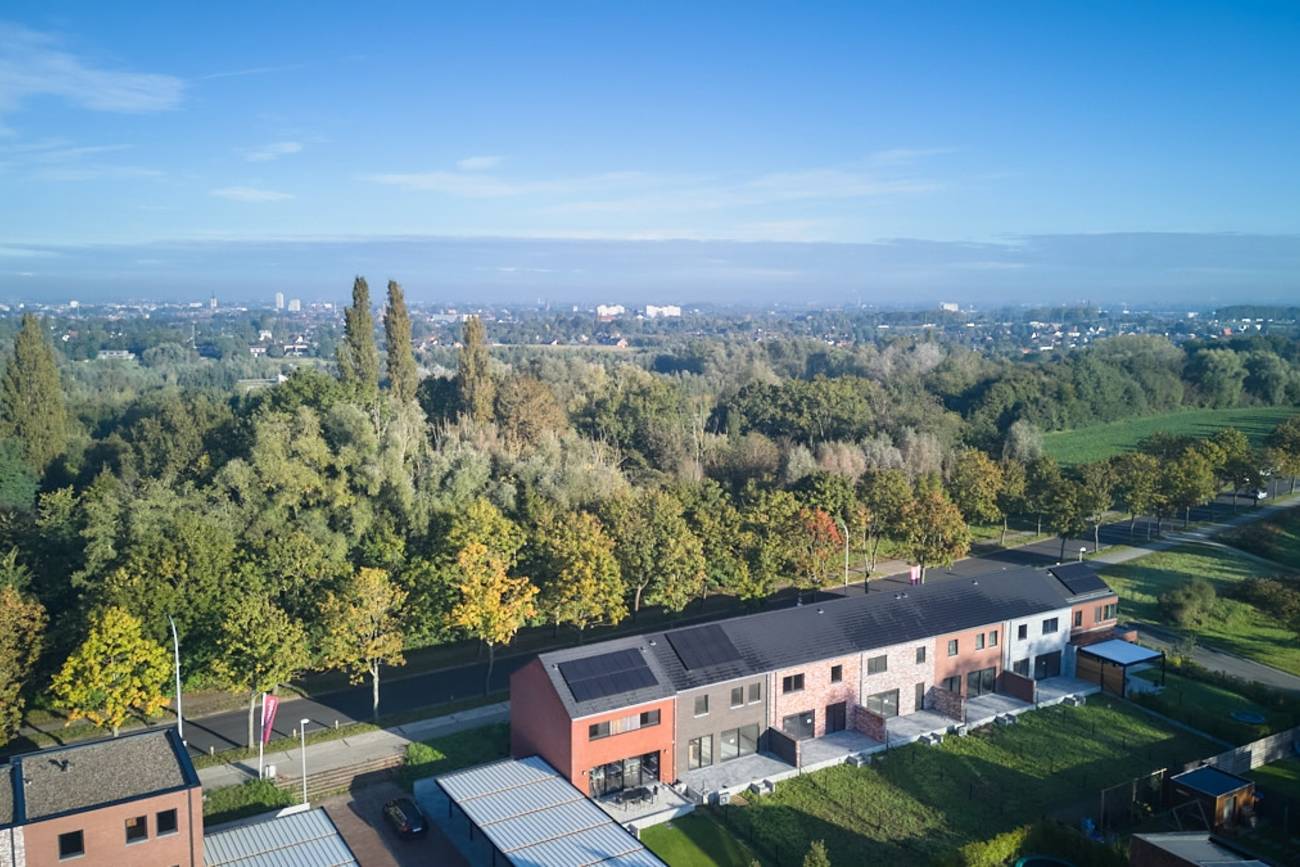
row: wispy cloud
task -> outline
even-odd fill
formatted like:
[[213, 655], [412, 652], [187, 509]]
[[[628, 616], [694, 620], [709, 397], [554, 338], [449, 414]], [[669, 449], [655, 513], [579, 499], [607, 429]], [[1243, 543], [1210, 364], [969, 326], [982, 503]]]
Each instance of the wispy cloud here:
[[227, 78], [259, 75], [285, 71], [291, 71], [303, 68], [306, 64], [298, 63], [285, 65], [253, 67], [242, 69], [217, 72], [200, 76], [198, 80], [214, 80]]
[[110, 155], [130, 151], [133, 146], [128, 144], [94, 145], [78, 145], [63, 138], [51, 138], [32, 141], [22, 141], [0, 146], [0, 173], [12, 173], [32, 180], [68, 182], [107, 178], [138, 178], [161, 177], [164, 173], [158, 170], [136, 165], [127, 165], [104, 161]]
[[433, 192], [467, 198], [498, 198], [546, 194], [593, 194], [599, 190], [650, 180], [649, 176], [634, 172], [613, 173], [529, 181], [515, 181], [488, 174], [441, 171], [371, 174], [362, 176], [364, 180], [414, 191]]
[[279, 141], [253, 148], [243, 149], [239, 151], [248, 162], [263, 162], [275, 160], [285, 156], [296, 154], [303, 150], [303, 145], [296, 141]]
[[868, 160], [872, 163], [878, 165], [905, 165], [914, 163], [930, 157], [953, 153], [957, 149], [950, 147], [939, 147], [911, 148], [901, 147], [877, 151], [869, 155]]
[[483, 155], [481, 156], [472, 156], [461, 159], [456, 164], [458, 169], [462, 171], [483, 171], [494, 168], [502, 162], [503, 157], [494, 155]]
[[15, 111], [28, 98], [46, 96], [60, 97], [84, 108], [98, 111], [130, 113], [158, 112], [175, 108], [181, 101], [184, 91], [184, 82], [175, 76], [121, 71], [96, 67], [64, 49], [57, 38], [11, 23], [0, 23], [0, 114]]
[[209, 195], [226, 200], [249, 203], [264, 203], [281, 201], [293, 198], [292, 194], [260, 188], [245, 186], [233, 186], [211, 190]]

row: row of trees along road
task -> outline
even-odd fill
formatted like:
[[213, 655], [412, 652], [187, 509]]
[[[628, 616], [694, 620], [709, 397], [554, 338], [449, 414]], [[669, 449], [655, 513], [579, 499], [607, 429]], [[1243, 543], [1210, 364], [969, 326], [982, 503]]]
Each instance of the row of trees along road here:
[[380, 329], [365, 280], [356, 279], [333, 374], [305, 365], [280, 385], [244, 395], [169, 387], [132, 396], [73, 387], [92, 370], [62, 366], [39, 320], [25, 317], [0, 381], [0, 723], [11, 737], [29, 700], [112, 730], [160, 711], [169, 686], [167, 616], [174, 617], [183, 644], [187, 689], [221, 688], [248, 696], [250, 744], [256, 696], [311, 670], [336, 670], [371, 687], [373, 712], [380, 713], [380, 677], [412, 648], [459, 640], [480, 641], [491, 663], [526, 625], [576, 632], [638, 618], [648, 605], [673, 615], [720, 592], [755, 606], [786, 585], [806, 591], [842, 580], [846, 543], [864, 573], [889, 556], [927, 567], [949, 564], [970, 549], [971, 526], [1030, 519], [1067, 537], [1096, 527], [1111, 507], [1164, 518], [1210, 497], [1218, 486], [1250, 483], [1261, 468], [1294, 474], [1300, 439], [1295, 424], [1283, 425], [1262, 453], [1251, 453], [1233, 431], [1196, 441], [1161, 439], [1116, 460], [1064, 470], [1042, 455], [1033, 426], [1009, 419], [995, 448], [982, 421], [963, 447], [958, 416], [917, 399], [909, 415], [886, 417], [897, 381], [848, 376], [743, 385], [709, 394], [703, 377], [656, 375], [626, 364], [599, 365], [547, 356], [535, 365], [502, 366], [478, 317], [467, 317], [453, 375], [421, 375], [401, 286], [390, 281]]

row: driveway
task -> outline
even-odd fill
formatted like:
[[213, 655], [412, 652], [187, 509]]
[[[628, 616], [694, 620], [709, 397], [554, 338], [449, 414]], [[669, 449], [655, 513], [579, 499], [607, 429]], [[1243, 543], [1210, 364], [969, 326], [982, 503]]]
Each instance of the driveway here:
[[469, 866], [433, 823], [426, 837], [410, 840], [400, 839], [382, 817], [382, 806], [391, 799], [410, 795], [393, 782], [383, 782], [326, 800], [321, 803], [353, 851], [359, 863], [365, 867], [423, 867], [433, 864], [451, 867]]

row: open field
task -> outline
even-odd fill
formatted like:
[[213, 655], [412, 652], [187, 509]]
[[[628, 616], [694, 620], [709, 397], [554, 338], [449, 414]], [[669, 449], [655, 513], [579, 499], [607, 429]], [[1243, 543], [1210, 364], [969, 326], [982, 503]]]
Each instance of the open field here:
[[[1225, 686], [1172, 671], [1167, 671], [1164, 691], [1158, 694], [1144, 693], [1134, 696], [1134, 700], [1158, 712], [1212, 735], [1237, 744], [1245, 744], [1274, 732], [1284, 730], [1300, 723], [1300, 701], [1292, 703], [1279, 700], [1275, 706], [1265, 706]], [[1265, 721], [1261, 724], [1250, 724], [1232, 718], [1235, 711], [1261, 714]], [[1161, 674], [1157, 667], [1134, 674], [1154, 683], [1160, 683]]]
[[870, 767], [838, 766], [778, 783], [773, 794], [754, 798], [748, 805], [722, 807], [725, 824], [769, 861], [796, 865], [812, 839], [824, 839], [833, 864], [925, 864], [967, 842], [987, 839], [1057, 810], [1096, 798], [1100, 789], [1151, 770], [1178, 765], [1218, 751], [1215, 744], [1167, 725], [1124, 703], [1096, 696], [1083, 708], [1058, 706], [1023, 715], [1013, 727], [990, 726], [964, 738], [950, 737], [939, 747], [911, 745], [891, 752]]
[[1146, 416], [1066, 431], [1056, 431], [1043, 435], [1044, 447], [1048, 454], [1064, 464], [1085, 463], [1104, 459], [1134, 449], [1140, 440], [1156, 432], [1196, 436], [1207, 436], [1222, 428], [1234, 427], [1246, 434], [1254, 445], [1259, 445], [1278, 423], [1300, 410], [1286, 407], [1258, 407], [1251, 408], [1187, 410], [1159, 415]]
[[671, 867], [686, 867], [712, 865], [719, 867], [749, 867], [756, 859], [753, 853], [733, 836], [706, 811], [702, 809], [679, 819], [645, 829], [641, 834], [641, 841]]
[[1195, 637], [1228, 653], [1251, 659], [1296, 674], [1300, 674], [1300, 644], [1293, 633], [1278, 619], [1242, 601], [1226, 598], [1234, 585], [1250, 577], [1270, 577], [1277, 574], [1277, 570], [1231, 548], [1196, 545], [1188, 545], [1148, 555], [1126, 563], [1102, 567], [1102, 575], [1121, 597], [1120, 620], [1161, 624], [1176, 632], [1185, 631], [1169, 623], [1157, 602], [1160, 595], [1197, 577], [1205, 579], [1213, 585], [1218, 595], [1212, 615], [1195, 632]]
[[1238, 528], [1220, 538], [1225, 542], [1257, 555], [1291, 567], [1300, 572], [1300, 512], [1285, 511], [1271, 518]]

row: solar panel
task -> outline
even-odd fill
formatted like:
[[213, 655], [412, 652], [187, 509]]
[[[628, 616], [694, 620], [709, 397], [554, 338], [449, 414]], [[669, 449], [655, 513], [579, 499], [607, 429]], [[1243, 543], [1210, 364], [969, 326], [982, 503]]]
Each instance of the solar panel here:
[[1049, 570], [1072, 594], [1076, 595], [1110, 589], [1090, 563], [1073, 563], [1061, 566], [1054, 567]]
[[627, 649], [559, 663], [559, 669], [575, 700], [581, 702], [597, 699], [656, 685], [657, 681], [638, 649]]
[[719, 625], [714, 624], [667, 633], [666, 637], [686, 669], [692, 670], [735, 661], [740, 659], [740, 653]]

